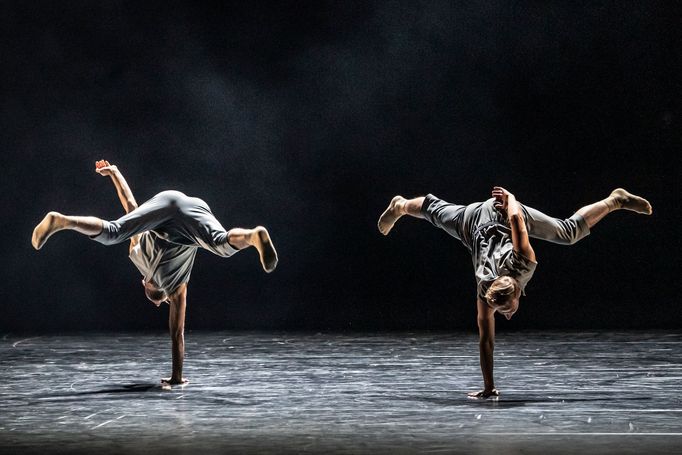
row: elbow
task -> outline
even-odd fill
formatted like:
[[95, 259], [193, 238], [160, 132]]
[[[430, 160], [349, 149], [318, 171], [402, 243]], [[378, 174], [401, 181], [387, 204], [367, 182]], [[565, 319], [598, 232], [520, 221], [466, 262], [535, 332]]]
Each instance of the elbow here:
[[492, 350], [494, 346], [494, 337], [488, 334], [481, 334], [479, 338], [479, 345], [481, 349], [487, 349]]
[[525, 222], [523, 218], [523, 217], [519, 211], [512, 213], [509, 214], [509, 220], [510, 224], [516, 225], [519, 229], [521, 229], [525, 230]]
[[510, 215], [509, 218], [509, 223], [513, 230], [514, 230], [523, 238], [528, 236], [527, 229], [523, 216], [519, 213], [520, 214]]
[[180, 328], [174, 329], [171, 331], [171, 335], [173, 342], [177, 343], [181, 343], [184, 342], [184, 328]]

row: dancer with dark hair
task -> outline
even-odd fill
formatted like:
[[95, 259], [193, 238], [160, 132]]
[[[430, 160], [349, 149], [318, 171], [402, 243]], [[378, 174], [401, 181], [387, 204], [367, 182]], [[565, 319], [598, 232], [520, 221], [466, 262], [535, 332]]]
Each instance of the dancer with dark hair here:
[[127, 214], [114, 221], [107, 221], [91, 216], [69, 216], [56, 212], [49, 212], [33, 231], [32, 245], [38, 251], [54, 233], [64, 230], [72, 230], [88, 236], [92, 239], [105, 245], [110, 245], [130, 241], [129, 257], [141, 274], [146, 297], [158, 307], [162, 302], [170, 305], [169, 325], [172, 343], [172, 376], [161, 381], [168, 384], [182, 384], [187, 382], [182, 375], [184, 356], [184, 329], [187, 287], [197, 250], [202, 248], [222, 257], [228, 257], [245, 248], [255, 247], [258, 252], [263, 269], [268, 273], [274, 270], [278, 261], [277, 253], [267, 230], [261, 226], [250, 229], [236, 228], [226, 231], [202, 199], [189, 197], [178, 191], [163, 191], [139, 207], [131, 190], [118, 168], [107, 161], [96, 161], [96, 172], [103, 176], [109, 176], [116, 188], [121, 203]]
[[499, 313], [509, 320], [518, 309], [520, 298], [537, 265], [535, 254], [528, 237], [541, 239], [560, 244], [573, 244], [589, 234], [591, 228], [612, 211], [623, 209], [649, 215], [653, 212], [649, 202], [620, 188], [613, 191], [607, 198], [579, 209], [573, 216], [564, 220], [550, 217], [537, 210], [520, 204], [512, 193], [500, 187], [493, 187], [491, 199], [465, 206], [445, 202], [432, 195], [411, 199], [395, 196], [378, 221], [379, 231], [385, 235], [389, 233], [398, 219], [406, 215], [416, 218], [425, 219], [461, 241], [471, 253], [477, 282], [477, 319], [479, 331], [480, 361], [484, 385], [483, 390], [470, 393], [469, 397], [482, 398], [499, 395], [493, 380], [493, 357], [495, 330], [494, 314]]

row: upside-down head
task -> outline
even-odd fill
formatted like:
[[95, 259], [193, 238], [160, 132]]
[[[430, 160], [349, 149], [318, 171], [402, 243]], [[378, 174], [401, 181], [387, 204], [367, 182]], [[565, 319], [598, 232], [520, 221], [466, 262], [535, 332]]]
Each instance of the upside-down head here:
[[150, 280], [148, 281], [143, 278], [142, 281], [145, 290], [145, 294], [148, 300], [149, 300], [157, 306], [158, 306], [169, 298], [166, 292], [159, 288]]
[[508, 276], [501, 276], [492, 282], [485, 295], [486, 300], [489, 306], [501, 314], [509, 320], [518, 309], [521, 292], [521, 287], [517, 280]]

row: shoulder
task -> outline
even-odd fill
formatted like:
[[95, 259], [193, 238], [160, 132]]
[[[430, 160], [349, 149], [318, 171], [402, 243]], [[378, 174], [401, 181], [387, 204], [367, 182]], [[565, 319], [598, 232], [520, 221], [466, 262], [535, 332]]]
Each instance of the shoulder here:
[[479, 296], [477, 299], [477, 319], [479, 323], [486, 321], [488, 321], [494, 317], [495, 310], [489, 306], [485, 300]]
[[512, 249], [506, 261], [507, 268], [519, 274], [526, 274], [534, 272], [538, 264], [535, 258], [530, 258], [521, 253], [516, 251]]

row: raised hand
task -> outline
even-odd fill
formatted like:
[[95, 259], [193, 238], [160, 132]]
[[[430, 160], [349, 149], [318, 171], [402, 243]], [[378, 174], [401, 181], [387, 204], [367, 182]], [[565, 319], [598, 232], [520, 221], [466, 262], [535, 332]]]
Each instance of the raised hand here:
[[96, 169], [95, 169], [97, 173], [103, 176], [110, 176], [116, 169], [117, 171], [117, 166], [115, 165], [111, 165], [108, 161], [104, 160], [98, 160], [100, 161], [96, 161], [95, 166], [96, 164]]
[[492, 197], [495, 199], [494, 204], [495, 208], [502, 211], [506, 211], [508, 207], [508, 202], [510, 197], [515, 197], [510, 192], [505, 189], [501, 187], [495, 186], [492, 191]]

